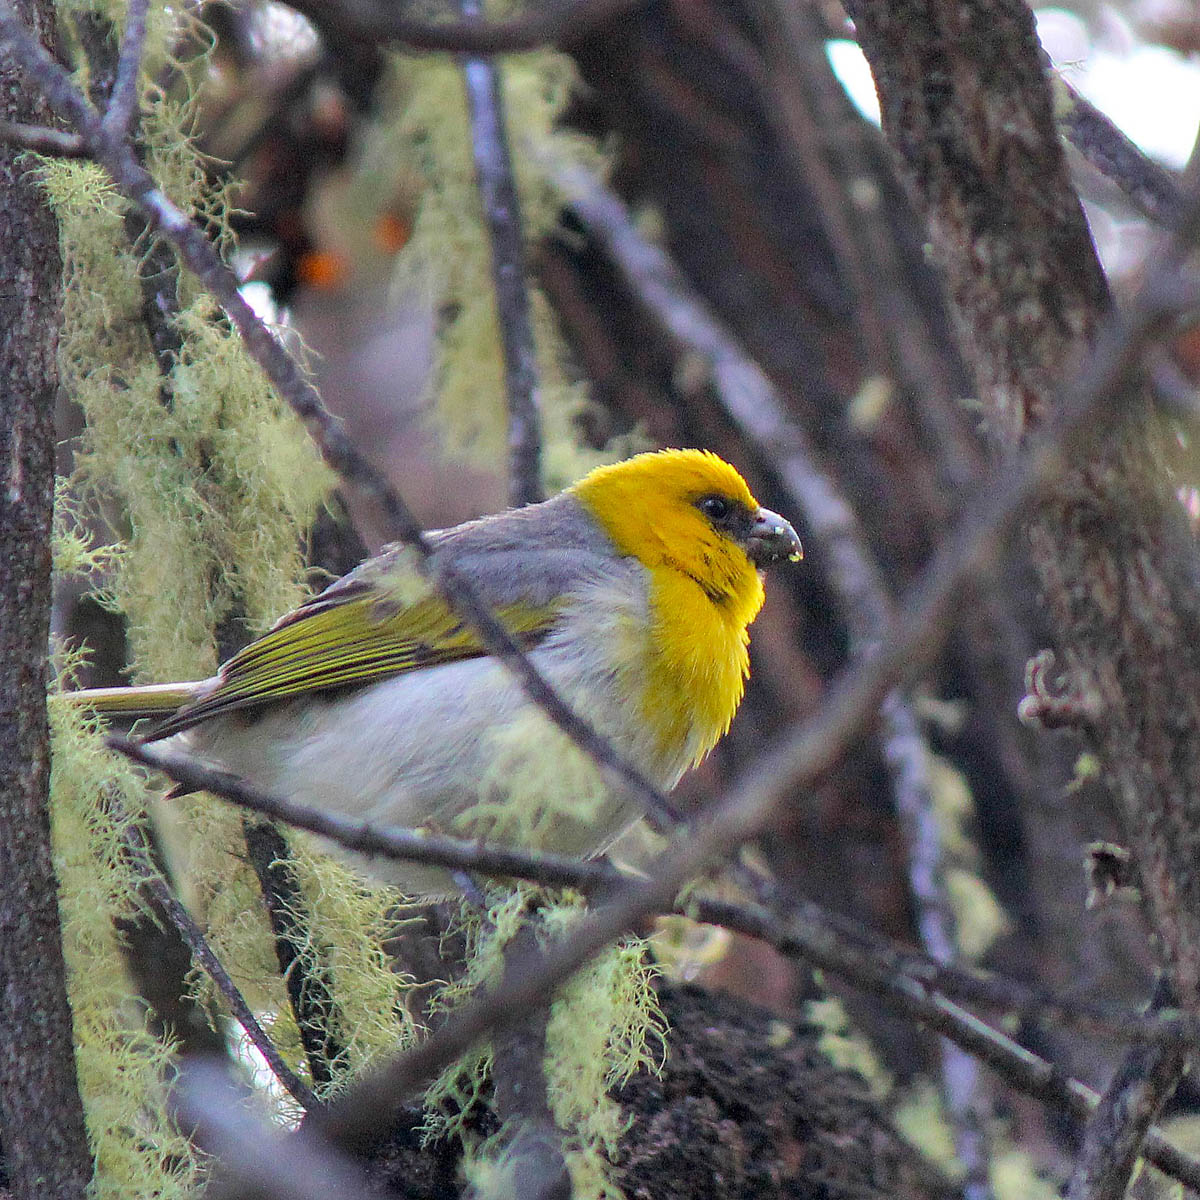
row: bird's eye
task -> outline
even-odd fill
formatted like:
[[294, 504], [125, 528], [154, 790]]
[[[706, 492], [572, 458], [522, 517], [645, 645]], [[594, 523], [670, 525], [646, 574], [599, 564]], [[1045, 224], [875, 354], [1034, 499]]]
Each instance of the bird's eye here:
[[727, 498], [717, 495], [702, 498], [698, 504], [700, 511], [711, 520], [718, 521], [725, 519], [731, 514], [732, 504]]

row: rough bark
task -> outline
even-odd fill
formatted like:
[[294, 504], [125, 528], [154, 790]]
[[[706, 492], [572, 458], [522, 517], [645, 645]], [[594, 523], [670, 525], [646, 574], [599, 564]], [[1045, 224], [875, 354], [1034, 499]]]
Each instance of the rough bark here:
[[[819, 1048], [821, 1030], [806, 1024], [784, 1024], [762, 1009], [694, 987], [663, 984], [659, 996], [669, 1023], [668, 1051], [662, 1075], [639, 1074], [615, 1094], [630, 1122], [617, 1154], [615, 1179], [630, 1200], [787, 1198], [799, 1200], [949, 1200], [955, 1189], [899, 1138], [859, 1077], [834, 1066]], [[378, 1179], [407, 1200], [455, 1200], [462, 1195], [458, 1142], [421, 1143], [419, 1113], [405, 1113], [371, 1169]], [[495, 1131], [496, 1123], [491, 1111], [475, 1111], [470, 1120], [482, 1135]]]
[[[1022, 0], [852, 0], [847, 4], [876, 77], [887, 133], [925, 217], [953, 302], [963, 344], [993, 429], [1014, 443], [1047, 419], [1110, 301], [1058, 141], [1031, 13]], [[1144, 404], [1132, 395], [1121, 430], [1065, 476], [1037, 515], [1031, 531], [1034, 560], [1073, 684], [1097, 698], [1100, 716], [1087, 729], [1100, 756], [1139, 864], [1146, 902], [1182, 1003], [1194, 1008], [1200, 1000], [1200, 621], [1195, 610], [1195, 551], [1160, 465]]]
[[[0, 1025], [0, 1137], [8, 1183], [14, 1198], [82, 1198], [91, 1175], [91, 1164], [76, 1077], [47, 807], [49, 759], [45, 700], [50, 603], [50, 532], [53, 484], [55, 356], [61, 270], [56, 225], [18, 153], [0, 145], [0, 210], [4, 224], [0, 249], [0, 435]], [[0, 64], [0, 118], [45, 124], [48, 116], [9, 61]], [[51, 22], [49, 5], [30, 0], [17, 9], [45, 37]]]

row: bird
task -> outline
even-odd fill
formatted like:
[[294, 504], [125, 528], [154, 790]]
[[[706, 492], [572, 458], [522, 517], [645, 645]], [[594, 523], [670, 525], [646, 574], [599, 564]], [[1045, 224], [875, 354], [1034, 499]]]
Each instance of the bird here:
[[[413, 547], [389, 547], [310, 598], [225, 662], [210, 680], [73, 693], [100, 715], [156, 719], [140, 739], [163, 741], [267, 791], [360, 820], [482, 837], [580, 857], [600, 852], [642, 814], [625, 794], [606, 788], [590, 760], [571, 746], [420, 571]], [[549, 684], [631, 765], [662, 791], [671, 789], [728, 731], [749, 678], [749, 628], [764, 603], [763, 568], [804, 555], [790, 522], [758, 504], [738, 469], [708, 450], [666, 448], [598, 467], [552, 498], [426, 534], [433, 562], [448, 564], [474, 587]], [[453, 892], [440, 868], [373, 860], [366, 870], [414, 896]]]

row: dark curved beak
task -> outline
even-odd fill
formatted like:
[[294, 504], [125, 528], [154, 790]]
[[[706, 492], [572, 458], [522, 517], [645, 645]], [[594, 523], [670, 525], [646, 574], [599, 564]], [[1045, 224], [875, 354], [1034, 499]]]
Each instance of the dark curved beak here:
[[753, 563], [760, 568], [785, 559], [792, 562], [800, 561], [803, 557], [803, 548], [800, 540], [790, 523], [778, 514], [764, 508], [759, 508], [746, 541], [746, 553]]

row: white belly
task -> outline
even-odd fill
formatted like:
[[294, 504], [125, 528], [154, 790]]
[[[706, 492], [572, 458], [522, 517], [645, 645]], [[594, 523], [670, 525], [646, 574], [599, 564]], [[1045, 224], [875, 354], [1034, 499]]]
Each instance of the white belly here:
[[[579, 856], [600, 850], [640, 816], [640, 810], [609, 792], [588, 760], [528, 700], [506, 670], [484, 657], [404, 674], [352, 692], [304, 698], [255, 715], [218, 717], [178, 736], [188, 749], [268, 790], [306, 804], [385, 825], [431, 828], [443, 833], [485, 837]], [[591, 606], [590, 629], [570, 628], [532, 653], [532, 661], [570, 704], [659, 786], [672, 787], [683, 770], [685, 753], [666, 763], [658, 756], [638, 702], [617, 703], [613, 695], [617, 675], [626, 690], [641, 685], [636, 676], [642, 656], [630, 633], [645, 630], [644, 612], [630, 612], [633, 601], [626, 596], [619, 605]], [[412, 893], [444, 893], [450, 890], [445, 873], [408, 864], [371, 862], [370, 872]]]

